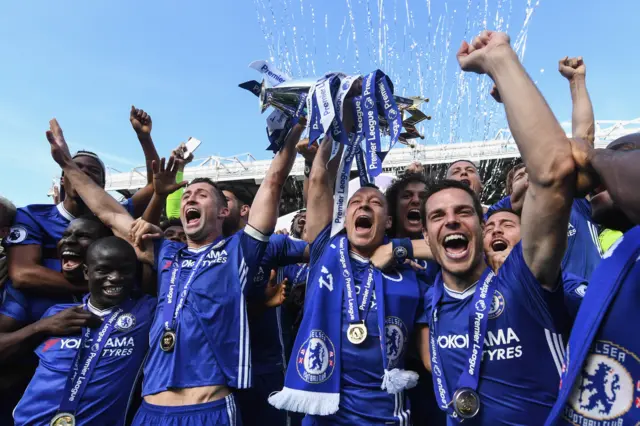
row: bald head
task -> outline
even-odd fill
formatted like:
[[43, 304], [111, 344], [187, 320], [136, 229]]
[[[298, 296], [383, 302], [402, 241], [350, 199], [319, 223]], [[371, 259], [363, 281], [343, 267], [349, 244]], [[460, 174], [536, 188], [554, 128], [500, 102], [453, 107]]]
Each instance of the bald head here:
[[634, 133], [632, 134], [626, 135], [615, 140], [608, 145], [606, 149], [609, 149], [618, 151], [623, 150], [621, 151], [640, 149], [640, 133]]

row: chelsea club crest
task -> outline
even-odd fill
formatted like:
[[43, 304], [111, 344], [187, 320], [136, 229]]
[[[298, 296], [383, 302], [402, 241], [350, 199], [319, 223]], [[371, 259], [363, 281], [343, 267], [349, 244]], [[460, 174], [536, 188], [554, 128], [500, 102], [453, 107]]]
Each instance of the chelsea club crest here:
[[495, 290], [492, 298], [491, 305], [489, 310], [488, 319], [494, 319], [500, 316], [504, 311], [506, 304], [504, 296], [497, 290]]
[[296, 361], [296, 367], [299, 375], [306, 383], [317, 384], [322, 383], [331, 377], [335, 367], [335, 349], [333, 344], [326, 334], [320, 330], [311, 330], [307, 339], [302, 345], [298, 351]]
[[116, 322], [115, 327], [117, 330], [124, 331], [129, 329], [135, 326], [136, 321], [134, 316], [130, 313], [126, 313], [119, 316]]
[[396, 367], [404, 352], [408, 338], [408, 331], [405, 325], [401, 319], [397, 317], [390, 316], [385, 318], [385, 331], [386, 349], [389, 366], [389, 369]]
[[[640, 408], [640, 359], [637, 355], [623, 347], [608, 341], [597, 341], [593, 346], [585, 362], [581, 373], [576, 380], [564, 416], [579, 424], [592, 424], [596, 425], [613, 424], [619, 425], [630, 416], [634, 418]], [[633, 410], [636, 414], [629, 414]]]

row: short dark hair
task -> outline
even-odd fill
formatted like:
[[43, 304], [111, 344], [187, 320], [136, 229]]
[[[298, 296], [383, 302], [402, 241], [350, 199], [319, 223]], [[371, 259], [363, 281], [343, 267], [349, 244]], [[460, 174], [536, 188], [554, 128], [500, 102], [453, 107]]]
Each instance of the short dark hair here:
[[91, 213], [86, 213], [74, 219], [77, 220], [83, 220], [91, 222], [99, 226], [100, 232], [99, 238], [103, 238], [113, 236], [113, 233], [111, 229], [101, 221], [98, 217]]
[[198, 177], [189, 182], [187, 188], [193, 184], [202, 183], [206, 183], [210, 185], [214, 188], [214, 193], [218, 200], [224, 207], [228, 207], [228, 202], [227, 204], [226, 198], [223, 193], [219, 186], [209, 178], [203, 177]]
[[476, 169], [477, 171], [478, 169], [478, 165], [476, 165], [476, 163], [470, 160], [464, 159], [459, 159], [449, 164], [449, 165], [446, 170], [446, 174], [448, 174], [449, 170], [456, 164], [460, 162], [464, 162], [472, 164]]
[[178, 218], [173, 218], [160, 222], [160, 227], [163, 232], [167, 230], [169, 227], [176, 226], [183, 227], [181, 220]]
[[243, 205], [247, 205], [251, 207], [253, 202], [253, 197], [248, 191], [239, 189], [234, 187], [230, 185], [220, 185], [220, 191], [227, 191], [233, 194]]
[[113, 248], [122, 253], [127, 254], [131, 257], [137, 262], [137, 259], [135, 251], [129, 242], [121, 238], [114, 236], [108, 236], [97, 240], [92, 243], [87, 250], [86, 258], [87, 265], [89, 262], [89, 260], [94, 258], [96, 252], [102, 249], [107, 248]]
[[397, 232], [396, 228], [399, 222], [396, 217], [396, 210], [398, 206], [398, 196], [409, 184], [416, 183], [423, 183], [428, 191], [429, 183], [423, 173], [406, 173], [399, 178], [394, 180], [390, 186], [386, 189], [385, 194], [389, 211], [389, 213], [393, 218], [391, 231], [387, 233], [392, 237], [395, 236]]
[[488, 213], [486, 219], [487, 220], [494, 215], [500, 213], [510, 213], [515, 215], [519, 218], [521, 217], [519, 213], [514, 210], [510, 208], [500, 208], [495, 210]]
[[508, 171], [506, 181], [506, 191], [507, 195], [511, 194], [513, 190], [512, 183], [513, 185], [513, 179], [517, 171], [525, 167], [525, 163], [520, 162], [516, 164]]
[[439, 192], [448, 189], [459, 189], [465, 191], [472, 199], [474, 208], [481, 224], [484, 222], [484, 218], [482, 205], [478, 196], [470, 187], [463, 183], [458, 181], [447, 179], [445, 179], [434, 184], [429, 188], [426, 196], [421, 206], [421, 218], [423, 227], [426, 228], [427, 224], [426, 205], [427, 202], [430, 197]]

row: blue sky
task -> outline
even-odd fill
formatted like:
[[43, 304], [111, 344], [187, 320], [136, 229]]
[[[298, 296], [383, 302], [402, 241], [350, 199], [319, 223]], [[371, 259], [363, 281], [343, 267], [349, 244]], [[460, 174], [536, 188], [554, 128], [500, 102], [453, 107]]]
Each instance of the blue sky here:
[[[270, 59], [297, 77], [337, 70], [360, 74], [380, 67], [392, 77], [397, 91], [410, 95], [420, 92], [432, 100], [424, 110], [435, 117], [425, 128], [428, 144], [482, 138], [503, 124], [503, 115], [486, 97], [487, 80], [467, 77], [458, 81], [454, 54], [467, 29], [470, 37], [484, 26], [485, 0], [472, 0], [468, 11], [467, 0], [383, 0], [383, 20], [379, 20], [379, 0], [237, 0], [233, 2], [204, 1], [192, 2], [155, 1], [123, 2], [4, 2], [0, 19], [0, 137], [2, 142], [1, 193], [19, 205], [47, 202], [46, 192], [59, 172], [50, 155], [44, 134], [50, 118], [57, 117], [73, 150], [88, 149], [99, 152], [108, 165], [123, 172], [143, 163], [142, 153], [127, 117], [132, 103], [148, 111], [154, 119], [153, 136], [161, 156], [191, 135], [204, 141], [197, 156], [251, 153], [259, 159], [267, 158], [264, 122], [254, 97], [236, 86], [243, 81], [260, 77], [246, 66], [255, 59]], [[635, 80], [640, 59], [632, 50], [640, 3], [634, 0], [595, 1], [541, 0], [533, 15], [528, 30], [524, 63], [560, 120], [570, 120], [570, 100], [567, 82], [557, 74], [557, 60], [566, 55], [584, 55], [588, 68], [588, 83], [598, 119], [628, 119], [640, 117], [639, 86]], [[523, 23], [528, 0], [487, 0], [487, 27], [494, 27], [497, 20], [509, 18], [510, 33], [515, 40]], [[386, 43], [380, 53], [378, 36], [386, 31]]]

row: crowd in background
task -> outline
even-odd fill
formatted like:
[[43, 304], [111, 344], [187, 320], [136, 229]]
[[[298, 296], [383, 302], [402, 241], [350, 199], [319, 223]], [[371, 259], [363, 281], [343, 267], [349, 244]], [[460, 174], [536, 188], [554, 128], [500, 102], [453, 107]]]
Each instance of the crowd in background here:
[[[483, 179], [475, 162], [463, 158], [448, 165], [446, 180], [427, 181], [422, 164], [413, 163], [383, 192], [373, 184], [362, 185], [346, 203], [344, 228], [333, 227], [337, 201], [334, 191], [344, 146], [327, 135], [319, 144], [303, 139], [307, 120], [300, 118], [273, 159], [255, 196], [205, 178], [183, 181], [184, 168], [194, 157], [183, 143], [162, 159], [153, 144], [151, 115], [132, 106], [130, 120], [146, 158], [147, 185], [121, 202], [104, 191], [106, 170], [101, 158], [89, 151], [70, 153], [60, 124], [53, 118], [46, 134], [52, 158], [63, 172], [54, 204], [33, 204], [18, 208], [0, 196], [0, 378], [0, 424], [33, 425], [457, 425], [634, 425], [640, 422], [640, 340], [635, 336], [640, 290], [640, 196], [635, 185], [639, 182], [640, 134], [632, 134], [611, 142], [606, 149], [594, 149], [595, 119], [586, 86], [586, 67], [582, 58], [562, 58], [558, 71], [568, 82], [573, 106], [572, 137], [568, 138], [515, 54], [506, 34], [486, 31], [461, 46], [456, 58], [464, 72], [486, 74], [495, 82], [491, 95], [502, 104], [522, 160], [507, 172], [505, 197], [491, 207], [482, 204]], [[287, 230], [275, 229], [282, 192], [298, 153], [305, 158], [304, 204]], [[344, 128], [354, 129], [352, 115], [346, 105]]]

